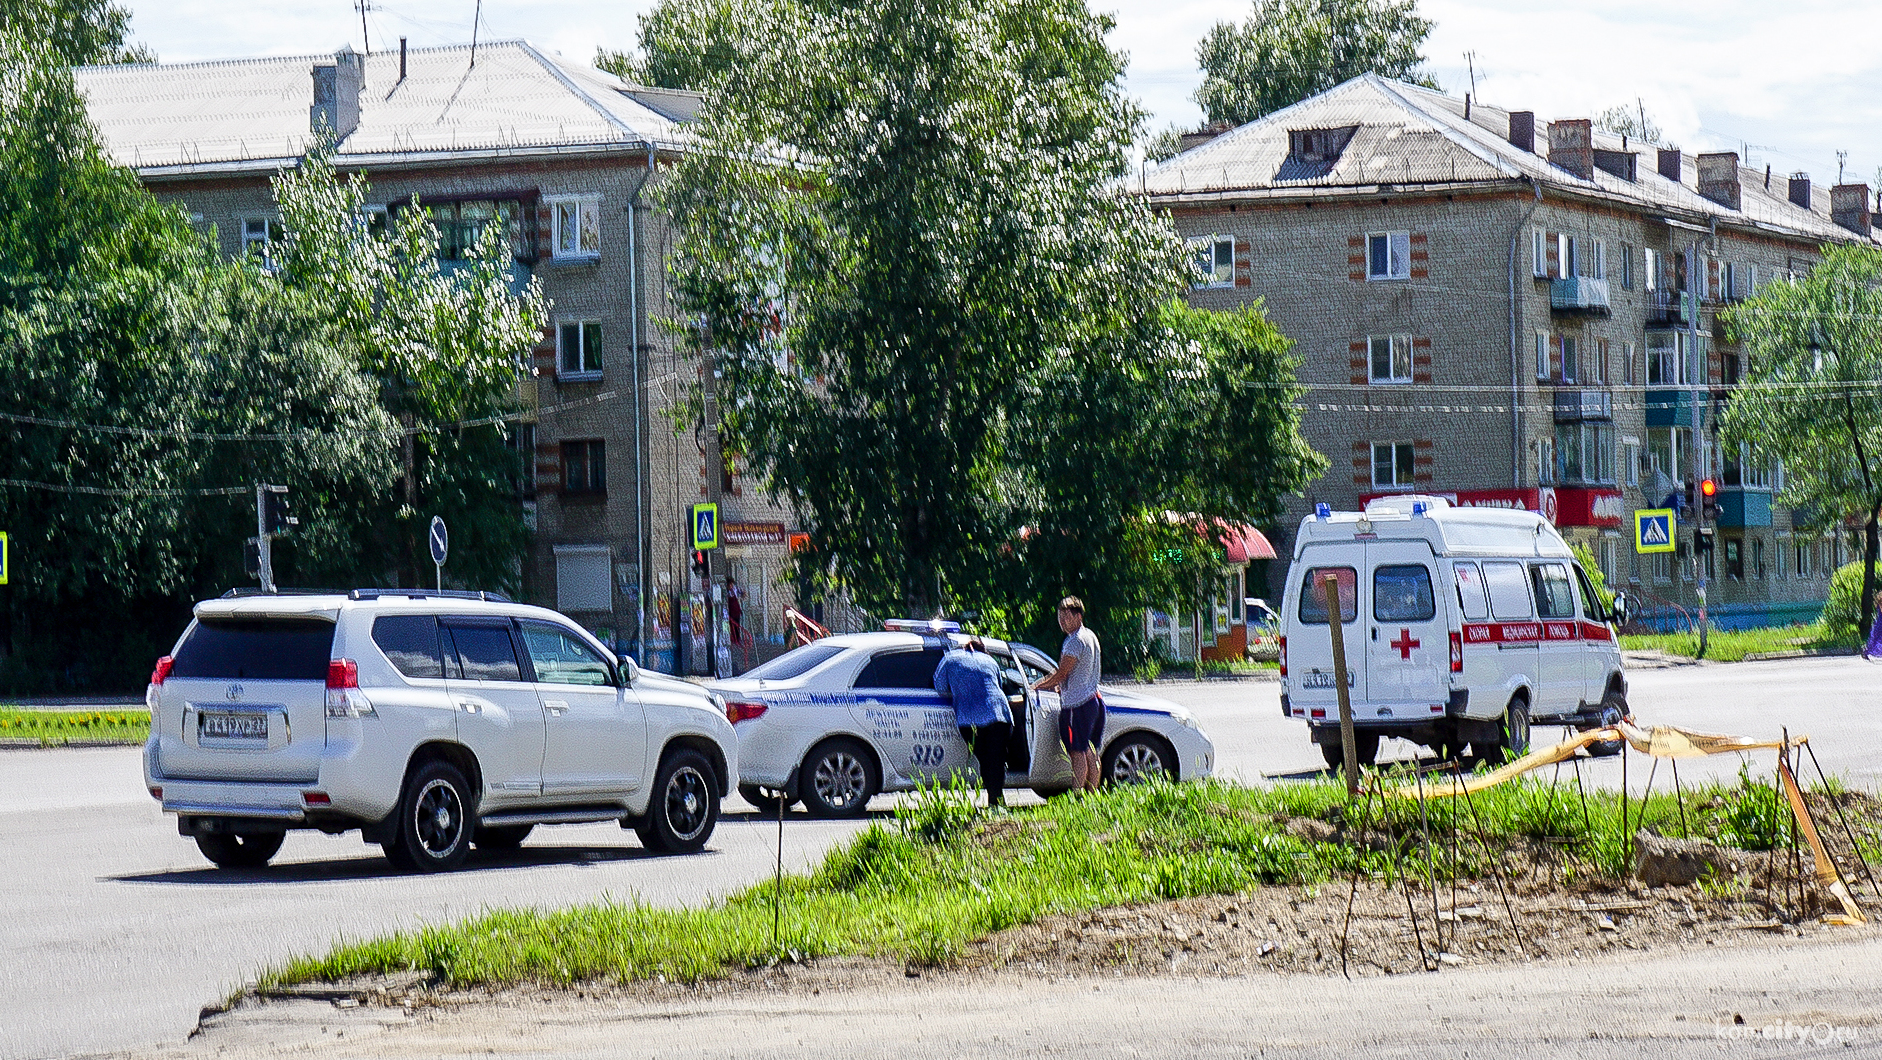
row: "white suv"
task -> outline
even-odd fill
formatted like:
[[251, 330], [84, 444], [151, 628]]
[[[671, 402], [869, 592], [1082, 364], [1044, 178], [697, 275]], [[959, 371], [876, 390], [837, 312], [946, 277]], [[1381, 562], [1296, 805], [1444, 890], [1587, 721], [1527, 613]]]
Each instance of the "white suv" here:
[[697, 851], [708, 841], [737, 771], [736, 740], [721, 699], [696, 686], [641, 670], [556, 612], [509, 602], [493, 594], [357, 589], [344, 595], [242, 595], [201, 602], [170, 656], [159, 659], [147, 692], [153, 728], [143, 756], [147, 787], [210, 860], [223, 867], [262, 866], [278, 850], [288, 829], [309, 828], [335, 834], [356, 828], [400, 867], [439, 872], [459, 865], [473, 843], [483, 849], [514, 848], [536, 825], [617, 820], [652, 850]]

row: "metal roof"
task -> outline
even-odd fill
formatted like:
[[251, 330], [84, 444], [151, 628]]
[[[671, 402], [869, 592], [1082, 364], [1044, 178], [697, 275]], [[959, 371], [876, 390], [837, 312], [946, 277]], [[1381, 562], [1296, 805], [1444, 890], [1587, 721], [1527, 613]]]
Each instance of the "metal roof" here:
[[[1595, 129], [1594, 148], [1638, 153], [1635, 182], [1598, 169], [1587, 180], [1549, 162], [1547, 123], [1538, 119], [1534, 136], [1541, 154], [1520, 149], [1508, 141], [1509, 111], [1474, 102], [1466, 120], [1464, 101], [1434, 91], [1368, 74], [1230, 131], [1174, 157], [1144, 174], [1139, 191], [1157, 201], [1168, 203], [1258, 199], [1293, 199], [1377, 192], [1383, 184], [1401, 192], [1427, 186], [1531, 183], [1648, 212], [1759, 229], [1816, 240], [1853, 241], [1863, 237], [1831, 221], [1828, 188], [1821, 189], [1808, 210], [1789, 201], [1786, 180], [1775, 177], [1767, 190], [1763, 174], [1740, 167], [1740, 208], [1735, 210], [1697, 194], [1697, 157], [1683, 154], [1681, 181], [1671, 181], [1658, 173], [1656, 148]], [[1289, 162], [1290, 130], [1347, 128], [1358, 127], [1345, 149], [1332, 165], [1308, 167]]]
[[[410, 49], [406, 54], [406, 76], [400, 80], [398, 52], [379, 52], [366, 58], [358, 126], [338, 144], [335, 162], [342, 166], [475, 158], [679, 148], [699, 100], [695, 94], [635, 86], [593, 67], [542, 52], [523, 40], [480, 43], [473, 66], [468, 45]], [[311, 143], [312, 66], [333, 61], [332, 54], [183, 63], [77, 67], [75, 77], [111, 157], [145, 175], [270, 171], [303, 155]]]

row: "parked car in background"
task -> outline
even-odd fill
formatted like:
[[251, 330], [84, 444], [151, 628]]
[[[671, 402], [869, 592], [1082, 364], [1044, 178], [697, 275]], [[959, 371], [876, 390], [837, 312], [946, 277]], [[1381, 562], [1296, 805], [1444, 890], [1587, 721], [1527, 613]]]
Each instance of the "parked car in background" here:
[[358, 589], [346, 594], [248, 594], [201, 602], [171, 654], [158, 661], [147, 691], [153, 728], [143, 756], [147, 788], [208, 859], [222, 866], [262, 866], [278, 851], [288, 830], [358, 831], [398, 866], [429, 872], [457, 867], [472, 847], [514, 849], [537, 825], [618, 820], [652, 850], [697, 851], [709, 840], [738, 769], [736, 741], [721, 702], [699, 687], [641, 670], [555, 611], [512, 603], [494, 594]]
[[[874, 794], [904, 790], [957, 773], [978, 778], [978, 766], [955, 724], [953, 709], [934, 689], [933, 674], [944, 652], [967, 639], [952, 623], [900, 624], [902, 629], [828, 637], [797, 648], [737, 678], [709, 684], [725, 701], [739, 738], [740, 794], [763, 809], [775, 809], [783, 791], [818, 816], [860, 815]], [[1187, 709], [1165, 700], [1106, 687], [1107, 720], [1101, 752], [1104, 777], [1108, 783], [1130, 783], [1158, 776], [1182, 781], [1212, 775], [1215, 748]], [[1055, 659], [1028, 645], [983, 638], [986, 649], [1000, 664], [1014, 719], [1006, 784], [1050, 795], [1072, 787], [1071, 767], [1058, 732], [1058, 694], [1034, 692], [1028, 686], [1056, 668]]]

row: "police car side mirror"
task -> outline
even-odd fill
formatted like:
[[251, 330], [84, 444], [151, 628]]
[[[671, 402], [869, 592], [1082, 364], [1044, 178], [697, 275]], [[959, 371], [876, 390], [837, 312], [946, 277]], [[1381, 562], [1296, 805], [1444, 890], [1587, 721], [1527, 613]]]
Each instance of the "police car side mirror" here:
[[636, 682], [640, 675], [640, 669], [632, 656], [623, 654], [617, 657], [621, 679], [623, 687], [630, 686]]

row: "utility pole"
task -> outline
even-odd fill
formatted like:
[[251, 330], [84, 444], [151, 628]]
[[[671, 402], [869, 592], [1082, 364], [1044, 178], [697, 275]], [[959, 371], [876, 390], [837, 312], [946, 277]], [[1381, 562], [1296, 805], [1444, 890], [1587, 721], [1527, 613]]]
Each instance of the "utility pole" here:
[[1706, 567], [1701, 558], [1700, 542], [1704, 536], [1706, 500], [1700, 496], [1698, 485], [1709, 473], [1706, 457], [1703, 409], [1709, 371], [1708, 360], [1699, 347], [1698, 320], [1703, 280], [1700, 241], [1696, 237], [1688, 253], [1686, 295], [1689, 300], [1688, 312], [1688, 360], [1691, 366], [1694, 463], [1692, 471], [1694, 522], [1692, 555], [1694, 567], [1699, 631], [1698, 658], [1704, 658], [1708, 635]]

